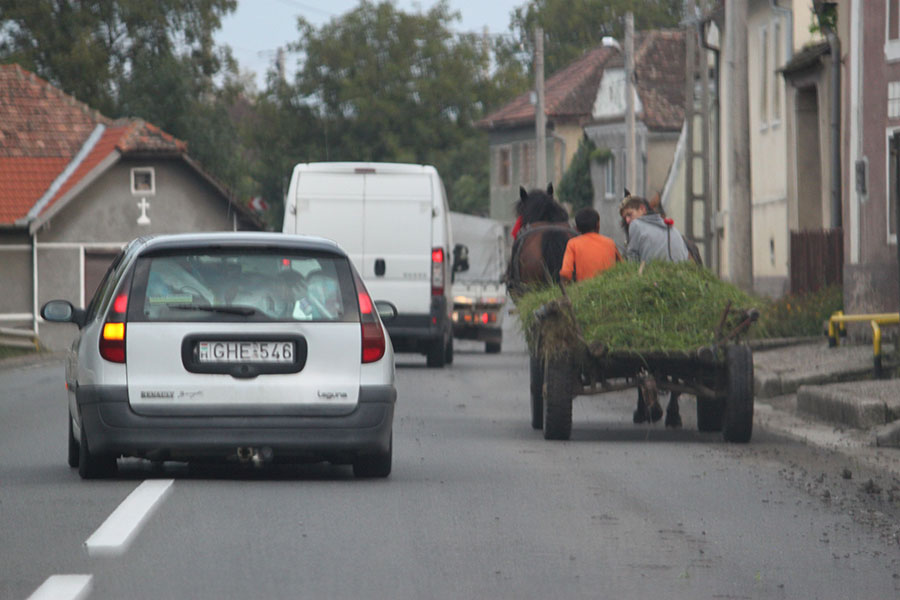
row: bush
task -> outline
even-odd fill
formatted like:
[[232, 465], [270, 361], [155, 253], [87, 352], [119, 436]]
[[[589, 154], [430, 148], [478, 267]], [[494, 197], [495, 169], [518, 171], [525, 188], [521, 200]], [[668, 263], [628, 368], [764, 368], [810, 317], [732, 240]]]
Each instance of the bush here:
[[823, 334], [823, 323], [835, 312], [843, 309], [843, 293], [841, 285], [833, 285], [814, 292], [801, 295], [789, 295], [765, 305], [752, 337], [763, 338], [818, 336]]

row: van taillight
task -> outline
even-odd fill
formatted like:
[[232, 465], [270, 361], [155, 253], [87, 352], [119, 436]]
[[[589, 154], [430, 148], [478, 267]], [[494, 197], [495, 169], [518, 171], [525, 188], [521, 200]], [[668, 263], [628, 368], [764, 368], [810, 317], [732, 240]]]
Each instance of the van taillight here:
[[361, 363], [371, 363], [379, 360], [384, 356], [386, 348], [385, 336], [380, 323], [375, 313], [375, 307], [363, 283], [359, 278], [355, 276], [359, 302], [362, 344]]
[[108, 361], [119, 363], [125, 363], [125, 346], [126, 318], [128, 302], [128, 294], [117, 294], [102, 330], [99, 342], [99, 351], [101, 356]]
[[444, 292], [444, 253], [443, 248], [437, 247], [432, 250], [431, 260], [432, 266], [431, 285], [431, 289], [432, 296], [441, 296]]

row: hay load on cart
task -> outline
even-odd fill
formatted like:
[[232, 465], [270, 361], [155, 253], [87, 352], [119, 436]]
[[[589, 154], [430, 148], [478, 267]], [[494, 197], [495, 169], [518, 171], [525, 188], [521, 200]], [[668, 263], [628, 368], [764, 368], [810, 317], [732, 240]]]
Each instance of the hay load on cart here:
[[543, 430], [546, 439], [569, 439], [572, 428], [572, 397], [635, 388], [640, 389], [649, 409], [657, 402], [659, 391], [691, 394], [697, 398], [697, 424], [700, 431], [721, 431], [728, 442], [748, 442], [752, 434], [753, 402], [753, 374], [752, 351], [742, 340], [758, 316], [753, 299], [731, 284], [721, 281], [710, 271], [692, 263], [653, 262], [645, 264], [623, 263], [595, 278], [566, 287], [544, 287], [516, 297], [516, 305], [528, 343], [530, 358], [532, 427]]

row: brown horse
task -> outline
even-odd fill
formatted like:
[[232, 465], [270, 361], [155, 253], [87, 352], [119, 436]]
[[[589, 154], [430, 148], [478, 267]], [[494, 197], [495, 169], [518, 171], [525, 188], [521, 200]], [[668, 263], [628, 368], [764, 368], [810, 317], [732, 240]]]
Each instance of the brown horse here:
[[552, 197], [553, 189], [550, 183], [546, 191], [534, 189], [529, 192], [520, 187], [520, 198], [516, 206], [516, 213], [522, 217], [522, 228], [512, 248], [506, 279], [510, 294], [514, 298], [536, 285], [547, 285], [559, 282], [559, 273], [568, 240], [578, 234], [569, 224], [567, 211]]
[[[506, 277], [507, 288], [514, 301], [530, 288], [559, 282], [559, 273], [568, 240], [578, 234], [570, 227], [566, 210], [553, 199], [552, 183], [546, 191], [537, 189], [528, 192], [520, 187], [520, 198], [516, 206], [516, 212], [522, 219], [522, 227], [513, 245]], [[532, 428], [541, 429], [543, 425], [543, 392], [544, 366], [539, 350], [532, 348], [529, 354], [531, 413]]]

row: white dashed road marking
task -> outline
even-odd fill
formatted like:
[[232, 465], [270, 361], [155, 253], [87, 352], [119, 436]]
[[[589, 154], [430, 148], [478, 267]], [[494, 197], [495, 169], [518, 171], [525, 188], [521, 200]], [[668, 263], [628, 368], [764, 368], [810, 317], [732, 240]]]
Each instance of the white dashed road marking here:
[[171, 488], [173, 480], [146, 480], [126, 498], [107, 519], [84, 543], [90, 556], [120, 554], [125, 551], [140, 529]]
[[27, 600], [80, 600], [86, 598], [91, 590], [92, 575], [53, 575], [48, 578]]

